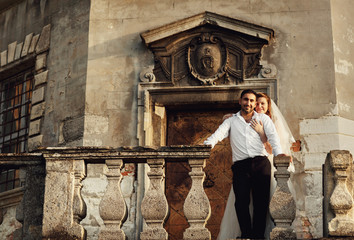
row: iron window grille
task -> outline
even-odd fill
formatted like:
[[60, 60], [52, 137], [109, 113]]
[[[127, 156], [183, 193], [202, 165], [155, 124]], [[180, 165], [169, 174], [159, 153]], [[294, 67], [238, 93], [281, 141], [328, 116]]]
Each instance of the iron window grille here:
[[[34, 76], [33, 68], [30, 68], [4, 80], [1, 84], [0, 101], [0, 149], [1, 153], [20, 153], [27, 152], [27, 146], [31, 106], [31, 102], [33, 86]], [[10, 190], [20, 186], [19, 175], [19, 169], [0, 169], [0, 192], [2, 192]]]

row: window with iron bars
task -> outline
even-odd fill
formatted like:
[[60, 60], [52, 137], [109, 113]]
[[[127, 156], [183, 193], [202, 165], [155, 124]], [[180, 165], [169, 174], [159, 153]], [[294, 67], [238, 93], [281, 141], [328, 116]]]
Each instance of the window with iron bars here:
[[[20, 153], [27, 152], [27, 144], [29, 128], [31, 105], [32, 91], [34, 78], [33, 67], [3, 80], [1, 83], [0, 98], [0, 149], [1, 153]], [[0, 174], [0, 192], [8, 191], [15, 188], [20, 187], [19, 174], [19, 169], [8, 169], [2, 168]]]

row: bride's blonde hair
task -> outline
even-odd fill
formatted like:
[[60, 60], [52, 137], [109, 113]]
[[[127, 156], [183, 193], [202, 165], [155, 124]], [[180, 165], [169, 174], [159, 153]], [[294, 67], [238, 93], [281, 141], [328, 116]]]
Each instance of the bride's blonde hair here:
[[263, 93], [257, 93], [256, 96], [257, 99], [261, 97], [267, 98], [266, 99], [268, 104], [268, 108], [265, 114], [266, 114], [271, 118], [272, 118], [271, 109], [271, 101], [270, 97], [267, 94]]

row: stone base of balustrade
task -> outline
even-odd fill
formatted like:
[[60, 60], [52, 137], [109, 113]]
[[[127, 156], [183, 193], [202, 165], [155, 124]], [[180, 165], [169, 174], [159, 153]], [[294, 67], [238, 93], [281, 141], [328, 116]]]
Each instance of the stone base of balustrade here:
[[279, 227], [275, 227], [270, 234], [270, 239], [273, 240], [285, 240], [283, 239], [290, 240], [296, 240], [296, 234], [292, 229]]
[[125, 234], [123, 230], [118, 229], [102, 229], [99, 235], [99, 240], [126, 240]]
[[186, 240], [210, 240], [211, 238], [211, 234], [209, 230], [205, 228], [187, 228], [183, 235], [183, 239]]
[[354, 221], [353, 221], [349, 219], [340, 219], [342, 220], [337, 219], [333, 219], [329, 224], [329, 235], [332, 236], [343, 236], [354, 237]]
[[155, 228], [153, 229], [149, 229], [143, 230], [145, 231], [140, 234], [140, 239], [143, 240], [159, 240], [168, 239], [168, 234], [165, 229]]

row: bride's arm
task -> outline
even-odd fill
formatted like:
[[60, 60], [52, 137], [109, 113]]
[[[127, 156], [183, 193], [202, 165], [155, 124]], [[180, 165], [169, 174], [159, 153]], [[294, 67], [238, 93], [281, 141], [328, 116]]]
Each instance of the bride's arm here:
[[272, 149], [271, 145], [268, 141], [266, 134], [265, 134], [262, 122], [263, 121], [259, 121], [259, 122], [255, 119], [250, 121], [251, 125], [251, 126], [259, 135], [263, 144], [264, 144], [266, 151], [270, 154], [272, 153]]

